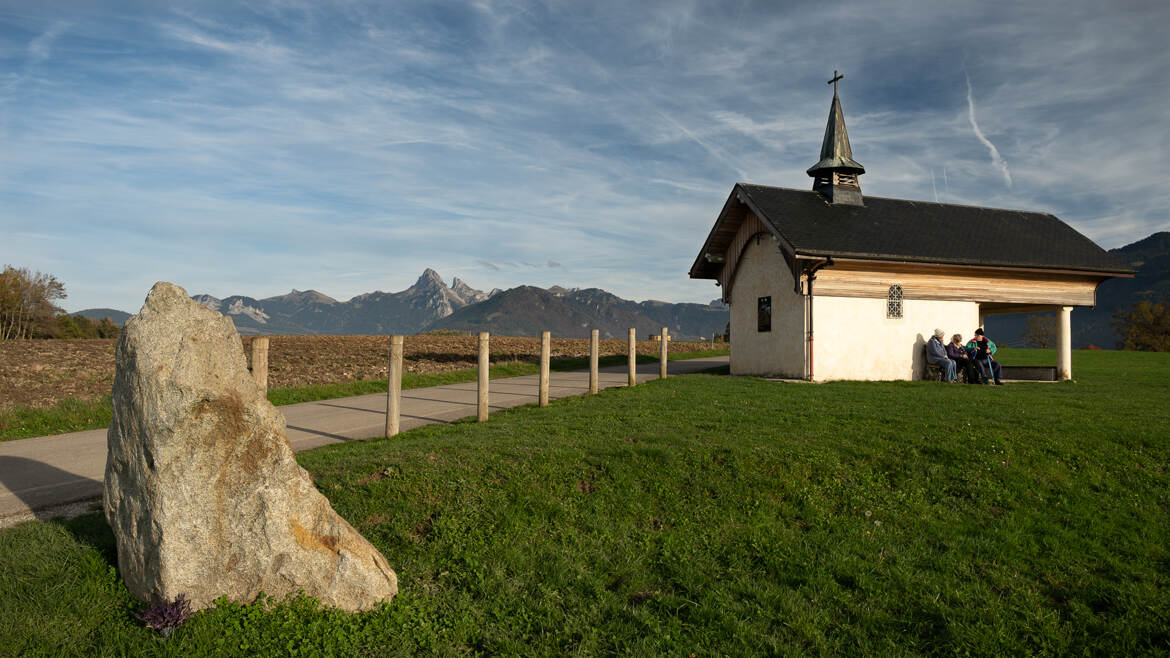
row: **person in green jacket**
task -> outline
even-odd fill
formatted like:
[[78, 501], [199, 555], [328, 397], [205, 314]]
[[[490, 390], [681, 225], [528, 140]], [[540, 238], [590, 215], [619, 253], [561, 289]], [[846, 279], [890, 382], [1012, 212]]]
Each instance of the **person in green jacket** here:
[[987, 378], [992, 377], [995, 385], [1004, 385], [1001, 379], [1002, 365], [992, 357], [997, 351], [995, 344], [985, 336], [982, 328], [976, 328], [973, 339], [967, 343], [966, 347], [969, 352], [974, 351], [973, 359], [983, 375], [984, 383], [988, 384]]
[[[978, 351], [977, 339], [981, 336], [983, 336], [982, 329], [976, 329], [977, 335], [972, 338], [965, 346], [965, 347], [969, 352], [973, 350]], [[984, 338], [988, 344], [990, 354], [993, 355], [998, 351], [996, 345], [992, 340]]]

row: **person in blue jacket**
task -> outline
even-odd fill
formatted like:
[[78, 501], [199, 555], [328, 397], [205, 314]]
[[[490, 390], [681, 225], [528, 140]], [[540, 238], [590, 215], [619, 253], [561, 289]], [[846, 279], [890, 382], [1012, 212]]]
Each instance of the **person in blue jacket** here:
[[957, 381], [955, 362], [949, 359], [944, 345], [941, 340], [945, 333], [942, 329], [936, 328], [932, 336], [925, 345], [926, 357], [928, 363], [941, 367], [944, 371], [944, 380], [947, 382], [953, 382]]

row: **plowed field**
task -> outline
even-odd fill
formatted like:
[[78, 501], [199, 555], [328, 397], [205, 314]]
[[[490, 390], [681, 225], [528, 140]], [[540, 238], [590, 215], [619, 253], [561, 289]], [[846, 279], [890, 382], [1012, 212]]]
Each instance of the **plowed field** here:
[[[38, 408], [48, 407], [65, 398], [93, 399], [108, 395], [113, 382], [115, 339], [76, 339], [69, 340], [0, 341], [0, 409], [17, 405]], [[387, 374], [388, 336], [295, 335], [270, 337], [269, 364], [269, 387], [279, 388], [385, 378]], [[420, 336], [405, 336], [404, 357], [406, 371], [418, 373], [434, 373], [475, 367], [478, 338], [473, 336]], [[490, 342], [491, 362], [537, 361], [541, 342], [537, 338], [493, 337]], [[588, 339], [552, 339], [552, 358], [588, 356]], [[725, 347], [706, 343], [671, 342], [671, 352], [695, 351]], [[601, 356], [627, 353], [625, 340], [600, 341]], [[637, 347], [640, 354], [658, 354], [657, 342], [639, 341]], [[251, 336], [243, 336], [244, 354], [250, 359]]]

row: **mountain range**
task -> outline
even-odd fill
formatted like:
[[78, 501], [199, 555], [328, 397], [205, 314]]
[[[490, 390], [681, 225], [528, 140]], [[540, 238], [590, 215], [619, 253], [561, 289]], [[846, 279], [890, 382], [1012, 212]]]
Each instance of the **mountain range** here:
[[288, 294], [258, 300], [244, 296], [233, 296], [221, 299], [205, 294], [192, 296], [199, 303], [232, 317], [240, 333], [291, 334], [383, 334], [394, 333], [411, 334], [426, 330], [433, 323], [470, 304], [482, 302], [500, 291], [485, 292], [474, 289], [458, 278], [454, 279], [452, 286], [447, 286], [438, 273], [428, 268], [411, 287], [399, 292], [377, 291], [360, 295], [343, 302], [313, 290], [303, 291], [293, 290]]
[[[433, 330], [488, 331], [498, 335], [535, 336], [546, 329], [559, 337], [588, 337], [590, 329], [597, 328], [602, 338], [625, 337], [628, 327], [634, 327], [643, 338], [665, 326], [679, 339], [696, 339], [722, 333], [730, 317], [726, 308], [692, 303], [675, 304], [657, 301], [632, 302], [600, 289], [541, 288], [529, 286], [486, 292], [474, 288], [456, 277], [449, 287], [438, 273], [428, 268], [411, 287], [399, 292], [370, 292], [342, 302], [316, 291], [292, 291], [288, 294], [262, 299], [236, 295], [220, 299], [207, 294], [192, 295], [197, 302], [232, 318], [240, 334], [411, 334]], [[87, 317], [110, 317], [120, 326], [128, 315], [112, 309], [87, 309], [76, 313]]]
[[[545, 329], [560, 337], [586, 337], [593, 327], [605, 338], [624, 338], [629, 327], [635, 327], [641, 337], [658, 331], [664, 325], [679, 339], [693, 339], [723, 332], [729, 318], [728, 307], [717, 299], [708, 304], [674, 304], [657, 301], [631, 302], [598, 288], [580, 289], [555, 286], [547, 289], [530, 286], [484, 292], [455, 277], [449, 287], [433, 269], [427, 269], [411, 287], [399, 292], [370, 292], [342, 302], [315, 291], [297, 291], [261, 300], [239, 295], [220, 299], [207, 295], [195, 295], [194, 300], [232, 317], [239, 331], [246, 334], [411, 334], [430, 330], [489, 331], [497, 335], [534, 336]], [[1137, 271], [1133, 278], [1113, 278], [1098, 286], [1096, 308], [1077, 308], [1072, 312], [1073, 346], [1116, 347], [1117, 338], [1112, 315], [1118, 310], [1131, 308], [1137, 301], [1170, 302], [1170, 232], [1160, 232], [1109, 252]], [[987, 316], [985, 329], [998, 343], [1010, 346], [1024, 346], [1023, 334], [1028, 314]], [[96, 319], [109, 317], [120, 327], [130, 314], [113, 309], [86, 309], [76, 314]]]
[[714, 333], [723, 333], [729, 319], [729, 310], [708, 305], [689, 303], [676, 304], [652, 300], [639, 303], [623, 299], [601, 289], [568, 289], [557, 287], [546, 289], [530, 286], [522, 286], [492, 295], [482, 302], [466, 306], [435, 322], [430, 328], [476, 332], [484, 330], [511, 336], [537, 335], [540, 329], [551, 331], [555, 336], [574, 337], [588, 337], [590, 329], [597, 328], [601, 338], [624, 338], [632, 326], [641, 337], [659, 333], [663, 326], [668, 327], [672, 336], [682, 339], [710, 338]]

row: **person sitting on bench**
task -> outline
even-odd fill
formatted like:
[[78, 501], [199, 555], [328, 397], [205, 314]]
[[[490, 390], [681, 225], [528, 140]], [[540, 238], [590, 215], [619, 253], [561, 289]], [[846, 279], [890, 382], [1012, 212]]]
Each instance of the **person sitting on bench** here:
[[1002, 365], [992, 357], [996, 351], [996, 345], [986, 337], [982, 328], [977, 328], [972, 341], [968, 342], [967, 347], [975, 350], [974, 361], [981, 371], [984, 384], [990, 384], [989, 379], [994, 378], [994, 385], [1002, 385], [1001, 375], [1002, 371]]
[[947, 355], [956, 365], [956, 369], [963, 372], [966, 383], [971, 384], [976, 384], [980, 383], [980, 376], [977, 369], [975, 368], [973, 360], [967, 352], [962, 343], [962, 337], [959, 333], [952, 336], [951, 342], [946, 345], [946, 351]]
[[927, 363], [943, 368], [944, 374], [944, 381], [949, 382], [953, 382], [957, 380], [955, 363], [948, 358], [946, 350], [941, 340], [945, 332], [941, 329], [936, 328], [932, 336], [927, 342], [925, 346]]

